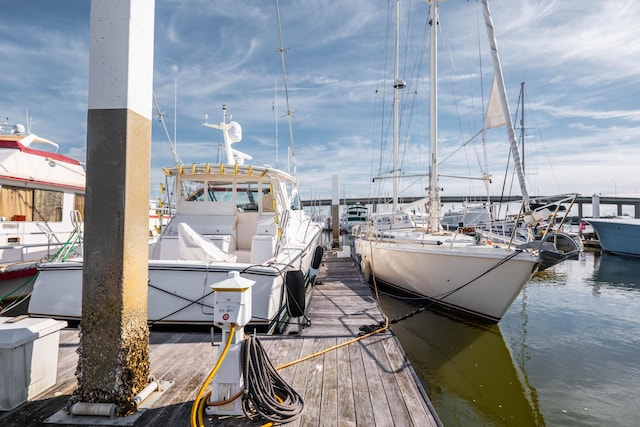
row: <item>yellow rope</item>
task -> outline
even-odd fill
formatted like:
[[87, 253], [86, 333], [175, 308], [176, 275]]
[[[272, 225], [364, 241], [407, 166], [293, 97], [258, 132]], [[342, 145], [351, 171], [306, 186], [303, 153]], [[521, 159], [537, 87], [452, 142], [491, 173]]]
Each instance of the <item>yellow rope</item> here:
[[[388, 318], [384, 312], [382, 312], [386, 323], [378, 329], [340, 344], [335, 345], [326, 349], [306, 356], [297, 360], [281, 365], [276, 368], [278, 370], [286, 368], [296, 364], [324, 354], [344, 346], [348, 345], [384, 331], [388, 329], [389, 323]], [[375, 278], [375, 270], [373, 264], [373, 256], [371, 256], [371, 263], [372, 275], [375, 293], [379, 307], [380, 303], [377, 285]]]
[[312, 354], [277, 367], [275, 368], [278, 370], [286, 368], [298, 363], [308, 360], [317, 356], [322, 355], [329, 352], [339, 348], [353, 343], [378, 333], [385, 331], [388, 327], [388, 319], [385, 314], [385, 325], [374, 331], [364, 335], [355, 338], [340, 344], [338, 344], [326, 349]]

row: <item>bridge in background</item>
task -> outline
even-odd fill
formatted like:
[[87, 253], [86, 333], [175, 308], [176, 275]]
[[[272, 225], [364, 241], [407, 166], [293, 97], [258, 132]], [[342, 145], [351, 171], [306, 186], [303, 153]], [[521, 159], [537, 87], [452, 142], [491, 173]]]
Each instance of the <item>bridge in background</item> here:
[[[640, 198], [632, 197], [600, 196], [600, 211], [603, 211], [602, 206], [615, 205], [616, 209], [615, 215], [621, 216], [625, 213], [631, 215], [635, 218], [640, 218]], [[348, 198], [346, 199], [340, 199], [340, 205], [344, 206], [359, 203], [365, 205], [372, 205], [374, 213], [379, 205], [389, 205], [391, 202], [390, 198]], [[579, 196], [576, 200], [575, 204], [577, 207], [577, 217], [580, 218], [584, 217], [584, 206], [593, 206], [593, 196]], [[303, 206], [308, 207], [331, 207], [332, 199], [320, 199], [316, 200], [302, 200]], [[469, 201], [469, 197], [459, 196], [442, 196], [441, 201], [443, 205], [452, 204], [461, 204]], [[503, 202], [518, 202], [522, 198], [518, 196], [511, 196], [500, 198], [496, 197], [491, 199], [492, 203]], [[399, 204], [408, 204], [424, 198], [425, 197], [399, 197]], [[476, 197], [472, 202], [477, 203], [487, 202], [486, 198]], [[545, 197], [539, 196], [531, 196], [530, 199], [545, 199]], [[626, 213], [624, 207], [629, 207]], [[628, 212], [632, 209], [633, 213]]]

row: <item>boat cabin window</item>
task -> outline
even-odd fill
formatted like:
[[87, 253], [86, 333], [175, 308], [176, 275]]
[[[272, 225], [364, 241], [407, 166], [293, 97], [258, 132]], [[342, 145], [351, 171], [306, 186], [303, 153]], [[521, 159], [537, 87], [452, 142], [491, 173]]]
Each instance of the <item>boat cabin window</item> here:
[[181, 185], [180, 191], [182, 196], [185, 201], [204, 201], [204, 181], [198, 181], [182, 180]]
[[247, 183], [238, 183], [236, 193], [236, 205], [239, 212], [258, 212], [258, 197], [259, 191], [257, 182], [249, 182]]
[[63, 192], [38, 189], [30, 189], [4, 185], [0, 187], [0, 216], [6, 220], [11, 221], [41, 221], [58, 222], [62, 221], [63, 203]]
[[231, 181], [211, 181], [181, 180], [181, 191], [183, 199], [188, 202], [194, 202], [235, 203], [238, 212], [258, 212], [260, 192], [257, 181], [245, 182], [236, 182], [235, 184]]
[[302, 210], [302, 204], [299, 197], [299, 194], [295, 193], [291, 204], [291, 209], [294, 210]]
[[219, 202], [229, 202], [233, 201], [233, 184], [227, 181], [223, 182], [217, 181], [211, 181], [207, 182], [205, 187], [205, 181], [187, 180], [181, 180], [181, 191], [183, 199], [190, 202], [210, 201]]
[[78, 211], [84, 216], [85, 196], [84, 194], [75, 194], [74, 201], [74, 209]]
[[208, 193], [208, 199], [206, 200], [217, 202], [233, 202], [233, 183], [228, 181], [207, 181]]

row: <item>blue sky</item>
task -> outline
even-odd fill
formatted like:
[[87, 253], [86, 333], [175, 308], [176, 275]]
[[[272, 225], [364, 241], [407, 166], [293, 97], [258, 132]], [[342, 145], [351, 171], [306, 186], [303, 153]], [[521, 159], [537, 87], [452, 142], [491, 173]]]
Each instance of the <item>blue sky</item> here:
[[[527, 180], [530, 194], [569, 193], [640, 196], [640, 3], [635, 0], [587, 1], [495, 0], [490, 1], [509, 100], [514, 116], [521, 82], [526, 82], [525, 112]], [[280, 8], [292, 123], [298, 177], [304, 199], [331, 197], [331, 176], [340, 175], [340, 197], [365, 197], [378, 194], [371, 184], [371, 177], [389, 168], [389, 150], [380, 161], [381, 135], [388, 136], [389, 118], [383, 119], [381, 111], [390, 112], [391, 51], [388, 28], [389, 1], [385, 0], [280, 0]], [[222, 103], [242, 126], [244, 140], [235, 147], [254, 156], [255, 163], [276, 165], [276, 122], [278, 129], [278, 166], [286, 171], [289, 138], [274, 0], [156, 0], [154, 88], [172, 138], [175, 130], [178, 153], [184, 163], [218, 162], [218, 131], [201, 126], [206, 113], [211, 123], [220, 120]], [[32, 132], [60, 143], [60, 152], [85, 161], [88, 77], [90, 0], [0, 0], [0, 51], [3, 57], [0, 76], [0, 117], [24, 124], [27, 109], [32, 119]], [[477, 1], [451, 0], [440, 4], [440, 158], [447, 157], [478, 129], [492, 74], [489, 56], [478, 57], [477, 33], [486, 47], [484, 28], [478, 28]], [[408, 175], [426, 172], [428, 137], [428, 55], [414, 69], [429, 6], [424, 2], [415, 0], [402, 2], [401, 76], [409, 85], [402, 104], [417, 111], [401, 127], [402, 172]], [[487, 139], [488, 171], [493, 175], [492, 194], [499, 194], [505, 172], [507, 151], [504, 129]], [[475, 143], [457, 152], [440, 167], [441, 174], [478, 176], [471, 168], [484, 162], [475, 158], [485, 150]], [[161, 166], [173, 163], [165, 132], [154, 114], [152, 145], [152, 190], [158, 187]], [[442, 178], [443, 195], [463, 195], [481, 190], [480, 184]], [[417, 182], [403, 194], [420, 195], [425, 182]], [[404, 61], [404, 51], [414, 58]]]

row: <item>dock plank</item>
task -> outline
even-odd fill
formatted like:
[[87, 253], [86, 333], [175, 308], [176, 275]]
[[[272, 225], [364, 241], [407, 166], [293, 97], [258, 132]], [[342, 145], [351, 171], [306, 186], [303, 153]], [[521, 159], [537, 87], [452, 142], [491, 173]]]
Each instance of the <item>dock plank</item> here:
[[[337, 393], [338, 397], [337, 408], [337, 416], [341, 426], [348, 427], [356, 427], [355, 406], [351, 364], [350, 359], [350, 351], [347, 345], [336, 350], [337, 364], [337, 373], [339, 380], [337, 386]], [[341, 344], [347, 341], [347, 338], [337, 338]]]
[[396, 376], [398, 372], [392, 366], [388, 356], [386, 341], [392, 341], [394, 337], [389, 337], [389, 339], [377, 343], [371, 347], [373, 355], [378, 364], [380, 376], [386, 401], [388, 402], [387, 406], [391, 413], [391, 418], [396, 424], [409, 426], [412, 425], [410, 412], [405, 403], [405, 396], [404, 389], [398, 384]]
[[[305, 413], [301, 421], [300, 425], [306, 427], [316, 426], [321, 425], [320, 412], [322, 402], [321, 400], [324, 389], [322, 382], [323, 376], [325, 354], [314, 357], [304, 362], [310, 366], [308, 367], [307, 380], [303, 392], [305, 404]], [[328, 339], [313, 338], [312, 355], [320, 352], [326, 348], [325, 345], [331, 342]], [[328, 425], [332, 425], [329, 421]]]
[[361, 341], [350, 346], [349, 360], [351, 366], [351, 370], [356, 421], [356, 425], [364, 426], [369, 425], [375, 425], [375, 420], [373, 414], [373, 407], [367, 381], [367, 374], [363, 360], [362, 349], [365, 343]]
[[[330, 426], [339, 426], [338, 419], [338, 384], [339, 380], [337, 368], [337, 363], [338, 351], [331, 351], [324, 355], [322, 379], [322, 389], [320, 411], [320, 419], [323, 425]], [[337, 343], [337, 339], [332, 339], [326, 343], [334, 347]]]
[[[401, 349], [400, 344], [389, 341], [383, 344], [387, 353], [389, 360], [391, 369], [395, 372], [395, 378], [401, 390], [409, 390], [415, 386], [416, 382], [419, 382], [417, 375], [413, 370], [407, 357]], [[418, 390], [426, 395], [422, 396], [412, 393], [403, 393], [403, 400], [410, 414], [415, 414], [420, 413], [425, 419], [429, 419], [430, 412], [435, 412], [424, 390], [418, 383]], [[438, 424], [434, 419], [429, 423], [424, 426], [436, 427]], [[423, 403], [425, 400], [428, 405], [425, 407]]]

